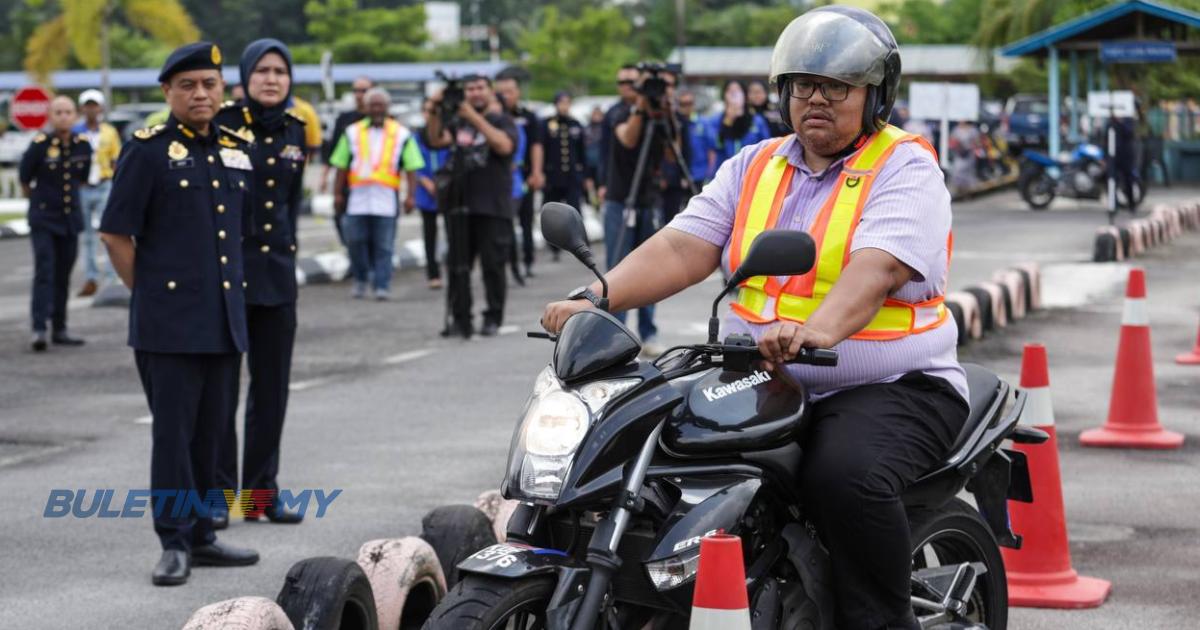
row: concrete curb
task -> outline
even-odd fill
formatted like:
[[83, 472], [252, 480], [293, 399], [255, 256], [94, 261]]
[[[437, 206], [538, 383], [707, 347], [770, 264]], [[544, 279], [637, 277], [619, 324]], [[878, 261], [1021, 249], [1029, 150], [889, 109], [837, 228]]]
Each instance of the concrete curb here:
[[27, 221], [23, 219], [15, 219], [0, 224], [0, 240], [8, 238], [27, 237], [30, 231]]
[[1200, 202], [1193, 201], [1171, 205], [1161, 204], [1154, 206], [1147, 216], [1131, 220], [1124, 226], [1104, 226], [1097, 228], [1094, 244], [1093, 262], [1114, 262], [1127, 260], [1141, 255], [1151, 249], [1169, 243], [1186, 232], [1200, 230]]
[[945, 295], [946, 307], [956, 323], [959, 332], [958, 345], [965, 345], [971, 341], [982, 338], [988, 333], [1014, 324], [1041, 307], [1041, 292], [1040, 269], [1036, 262], [1018, 264], [994, 271], [991, 281], [985, 281]]

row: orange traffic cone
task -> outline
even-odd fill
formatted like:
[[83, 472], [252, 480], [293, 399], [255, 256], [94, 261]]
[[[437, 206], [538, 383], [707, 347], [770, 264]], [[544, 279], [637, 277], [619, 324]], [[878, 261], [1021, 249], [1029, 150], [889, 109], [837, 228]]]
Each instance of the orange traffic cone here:
[[689, 630], [750, 630], [750, 619], [740, 537], [724, 534], [716, 534], [702, 538]]
[[1033, 486], [1034, 503], [1009, 502], [1011, 528], [1024, 537], [1021, 550], [1002, 548], [1007, 575], [1010, 605], [1020, 607], [1065, 608], [1089, 608], [1099, 606], [1110, 593], [1111, 583], [1105, 580], [1079, 576], [1071, 565], [1062, 493], [1055, 425], [1049, 384], [1046, 348], [1039, 344], [1027, 344], [1024, 350], [1020, 385], [1029, 395], [1019, 424], [1037, 427], [1050, 435], [1049, 440], [1042, 444], [1016, 444], [1015, 448], [1027, 456], [1029, 473]]
[[1186, 365], [1200, 365], [1200, 331], [1198, 331], [1196, 344], [1192, 351], [1188, 353], [1177, 355], [1175, 360], [1177, 364]]
[[1146, 291], [1144, 272], [1141, 268], [1132, 268], [1130, 272], [1125, 303], [1108, 418], [1104, 427], [1081, 433], [1080, 440], [1084, 446], [1159, 449], [1179, 448], [1183, 444], [1184, 435], [1164, 430], [1158, 419], [1149, 323], [1145, 302]]

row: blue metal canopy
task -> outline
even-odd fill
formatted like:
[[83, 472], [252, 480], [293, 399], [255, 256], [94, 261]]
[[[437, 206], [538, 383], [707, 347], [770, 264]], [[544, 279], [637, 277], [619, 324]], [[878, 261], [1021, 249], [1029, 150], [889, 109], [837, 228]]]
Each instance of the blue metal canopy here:
[[[1114, 4], [1047, 29], [1001, 48], [1003, 56], [1020, 56], [1045, 54], [1050, 47], [1061, 46], [1070, 42], [1112, 40], [1134, 37], [1148, 37], [1147, 29], [1153, 30], [1174, 25], [1200, 29], [1200, 14], [1146, 0], [1132, 0], [1122, 3]], [[1127, 19], [1136, 15], [1140, 16], [1141, 24], [1135, 19]]]

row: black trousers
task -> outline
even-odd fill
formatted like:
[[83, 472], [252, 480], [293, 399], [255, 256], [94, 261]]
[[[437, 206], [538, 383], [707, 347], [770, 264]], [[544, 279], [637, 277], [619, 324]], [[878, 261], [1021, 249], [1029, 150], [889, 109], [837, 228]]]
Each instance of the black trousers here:
[[438, 262], [437, 253], [438, 213], [434, 212], [421, 211], [422, 226], [427, 276], [429, 280], [440, 278], [440, 267]]
[[[523, 196], [517, 210], [517, 215], [521, 230], [520, 252], [513, 246], [511, 253], [511, 262], [515, 269], [519, 260], [524, 262], [527, 267], [531, 266], [534, 260], [534, 245], [533, 222], [534, 213], [533, 204], [533, 190]], [[515, 241], [515, 228], [513, 237]]]
[[968, 403], [944, 380], [912, 372], [894, 383], [866, 385], [833, 395], [814, 404], [814, 422], [803, 444], [802, 495], [810, 516], [831, 556], [839, 630], [870, 630], [917, 627], [910, 608], [911, 541], [907, 515], [900, 498], [902, 491], [945, 457], [968, 416]]
[[672, 219], [677, 214], [684, 208], [691, 196], [690, 191], [680, 187], [670, 187], [663, 190], [662, 194], [663, 210], [663, 226], [667, 225]]
[[78, 235], [59, 235], [35, 226], [29, 233], [34, 257], [34, 273], [31, 300], [32, 331], [45, 333], [49, 319], [54, 332], [66, 331], [68, 297], [70, 276], [77, 257]]
[[215, 540], [211, 519], [203, 505], [180, 498], [181, 491], [204, 499], [215, 486], [215, 467], [217, 450], [227, 418], [237, 407], [240, 354], [170, 354], [135, 351], [135, 361], [152, 416], [151, 491], [157, 493], [151, 500], [155, 511], [154, 528], [164, 549], [188, 550]]
[[[473, 299], [470, 283], [470, 272], [477, 258], [480, 262], [486, 302], [483, 318], [484, 323], [495, 323], [498, 327], [502, 322], [506, 297], [507, 283], [505, 271], [512, 245], [512, 222], [511, 218], [474, 214], [448, 218], [447, 223], [451, 248], [448, 264], [452, 273], [450, 290], [451, 306], [458, 326], [470, 328]], [[457, 248], [460, 241], [466, 249], [462, 265], [456, 270], [452, 261], [459, 261]], [[460, 225], [465, 234], [461, 235], [454, 234]]]
[[[279, 490], [276, 479], [279, 467], [281, 437], [288, 401], [291, 365], [297, 324], [295, 303], [276, 306], [246, 305], [249, 346], [247, 357], [249, 380], [245, 410], [244, 441], [241, 488], [251, 490]], [[236, 402], [228, 414], [218, 456], [217, 487], [224, 489], [238, 489], [237, 462]]]

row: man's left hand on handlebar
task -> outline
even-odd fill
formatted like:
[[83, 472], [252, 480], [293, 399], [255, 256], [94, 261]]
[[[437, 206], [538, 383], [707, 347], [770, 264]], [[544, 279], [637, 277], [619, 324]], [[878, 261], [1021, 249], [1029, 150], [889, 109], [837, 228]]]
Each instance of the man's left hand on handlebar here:
[[759, 350], [765, 359], [762, 364], [763, 370], [772, 371], [776, 367], [796, 357], [801, 348], [831, 348], [837, 343], [830, 335], [813, 328], [790, 322], [782, 322], [769, 329], [760, 339], [758, 343]]

